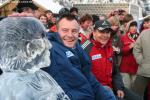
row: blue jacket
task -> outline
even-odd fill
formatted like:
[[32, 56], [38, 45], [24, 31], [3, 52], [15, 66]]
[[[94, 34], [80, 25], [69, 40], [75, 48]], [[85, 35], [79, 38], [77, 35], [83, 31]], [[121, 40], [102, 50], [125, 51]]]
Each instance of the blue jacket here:
[[58, 34], [59, 33], [48, 33], [48, 38], [51, 42], [53, 47], [52, 48], [50, 51], [51, 53], [51, 64], [49, 67], [42, 69], [44, 70], [50, 74], [57, 82], [63, 89], [70, 98], [72, 100], [114, 100], [114, 95], [109, 94], [108, 90], [105, 90], [103, 86], [100, 84], [99, 83], [91, 73], [90, 71], [90, 67], [91, 65], [90, 60], [88, 56], [80, 46], [81, 45], [77, 44], [75, 49], [69, 48], [63, 45]]

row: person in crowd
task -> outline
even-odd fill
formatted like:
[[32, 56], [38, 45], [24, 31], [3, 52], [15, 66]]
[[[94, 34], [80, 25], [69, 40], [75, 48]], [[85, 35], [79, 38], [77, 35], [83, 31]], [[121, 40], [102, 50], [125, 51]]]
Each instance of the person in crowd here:
[[79, 30], [80, 27], [78, 21], [74, 15], [69, 14], [65, 14], [58, 19], [57, 27], [58, 33], [54, 34], [47, 34], [48, 36], [48, 38], [51, 42], [53, 47], [51, 49], [51, 56], [50, 56], [52, 61], [50, 66], [47, 68], [42, 69], [44, 70], [50, 74], [58, 83], [63, 89], [67, 95], [68, 95], [71, 100], [115, 100], [115, 98], [113, 94], [112, 94], [101, 85], [96, 79], [93, 75], [90, 70], [91, 64], [90, 60], [88, 56], [81, 47], [78, 42]]
[[141, 25], [140, 26], [140, 33], [144, 30], [149, 29], [150, 27], [150, 17], [146, 17], [143, 21]]
[[100, 20], [98, 15], [94, 14], [92, 15], [93, 23], [94, 23], [99, 20]]
[[57, 32], [57, 28], [56, 25], [57, 19], [59, 15], [55, 14], [53, 14], [53, 16], [51, 20], [51, 25], [49, 27], [49, 32], [53, 32], [51, 33], [56, 32]]
[[20, 2], [15, 6], [17, 7], [13, 9], [16, 9], [16, 12], [9, 15], [7, 16], [19, 16], [17, 17], [22, 16], [35, 16], [35, 14], [36, 16], [35, 11], [39, 9], [38, 8], [32, 1], [33, 0], [21, 0], [17, 1]]
[[91, 40], [87, 40], [84, 44], [82, 44], [83, 49], [89, 54], [92, 64], [92, 65], [91, 69], [93, 73], [96, 77], [99, 82], [99, 83], [103, 83], [101, 84], [110, 90], [108, 91], [113, 91], [116, 95], [117, 99], [121, 100], [125, 99], [126, 100], [140, 100], [140, 99], [137, 95], [125, 88], [123, 83], [122, 78], [118, 69], [118, 67], [116, 63], [115, 62], [116, 59], [112, 56], [114, 56], [114, 52], [112, 46], [112, 41], [113, 31], [110, 24], [107, 20], [99, 20], [101, 21], [97, 21], [94, 25], [94, 30], [92, 34]]
[[137, 22], [135, 21], [130, 21], [126, 26], [126, 34], [122, 36], [121, 35], [122, 49], [122, 58], [120, 66], [120, 71], [123, 77], [123, 81], [125, 85], [126, 88], [131, 89], [133, 86], [134, 80], [135, 80], [138, 67], [138, 64], [137, 64], [135, 59], [133, 55], [133, 46], [135, 42], [139, 35], [139, 33], [137, 31]]
[[68, 8], [64, 7], [65, 8], [61, 8], [59, 11], [59, 17], [60, 17], [65, 14], [70, 14], [70, 10]]
[[[140, 26], [140, 33], [145, 30], [150, 29], [150, 17], [148, 16], [145, 18], [144, 19]], [[148, 85], [145, 90], [144, 96], [145, 100], [150, 100], [150, 83], [149, 81]]]
[[150, 29], [149, 29], [142, 31], [142, 32], [139, 36], [137, 40], [134, 45], [133, 49], [133, 53], [136, 60], [136, 61], [139, 65], [137, 73], [137, 77], [136, 78], [133, 86], [133, 90], [137, 93], [142, 97], [144, 96], [144, 92], [147, 85], [150, 81], [150, 60], [149, 62], [150, 56], [150, 47], [149, 45], [150, 41], [149, 43], [150, 37]]
[[[126, 24], [131, 21], [135, 19], [133, 18], [132, 14], [126, 14], [124, 17], [124, 23]], [[125, 26], [126, 26], [126, 25], [125, 24]]]
[[93, 22], [92, 24], [93, 20], [93, 19], [91, 15], [87, 14], [83, 15], [79, 20], [80, 26], [80, 35], [79, 33], [80, 37], [80, 40], [82, 44], [87, 38], [88, 40], [93, 30], [92, 28]]
[[122, 9], [118, 9], [117, 17], [118, 17], [121, 25], [125, 24], [124, 23], [124, 21], [125, 15], [128, 13], [126, 11]]
[[113, 16], [117, 16], [118, 14], [118, 9], [114, 10], [110, 11], [110, 13], [108, 13], [107, 17], [108, 15], [108, 19], [109, 18]]
[[99, 20], [103, 20], [107, 19], [107, 16], [104, 14], [100, 14], [99, 16]]
[[121, 34], [125, 34], [125, 30], [124, 23], [125, 15], [128, 13], [126, 11], [122, 9], [118, 9], [118, 14], [116, 15], [118, 18], [120, 22], [120, 28]]
[[124, 17], [124, 21], [122, 22], [124, 22], [122, 26], [121, 33], [124, 34], [126, 33], [126, 25], [131, 21], [135, 19], [133, 18], [132, 14], [128, 14], [128, 12]]
[[77, 7], [74, 7], [70, 8], [70, 14], [71, 14], [75, 15], [78, 19], [78, 8]]
[[53, 24], [52, 20], [53, 16], [53, 12], [51, 10], [47, 10], [46, 9], [45, 14], [47, 17], [48, 21], [47, 22], [49, 31], [51, 32], [51, 26], [52, 28], [54, 24]]
[[113, 17], [110, 17], [107, 19], [111, 26], [111, 28], [113, 31], [112, 35], [113, 33], [112, 37], [113, 35], [112, 40], [112, 45], [114, 53], [114, 58], [115, 56], [116, 62], [115, 63], [119, 66], [120, 66], [121, 58], [122, 57], [121, 54], [121, 48], [122, 46], [120, 38], [121, 36], [120, 28], [120, 24], [119, 19], [115, 16], [111, 16]]
[[105, 86], [111, 89], [114, 89], [118, 97], [122, 98], [124, 97], [123, 86], [124, 88], [123, 83], [121, 79], [121, 76], [119, 72], [116, 67], [118, 66], [113, 66], [113, 50], [112, 46], [111, 41], [113, 35], [113, 31], [110, 24], [107, 20], [102, 20], [95, 22], [94, 27], [94, 32], [93, 30], [92, 36], [90, 41], [91, 43], [91, 47], [86, 44], [90, 44], [86, 42], [90, 40], [87, 40], [82, 46], [84, 50], [89, 52], [86, 52], [89, 54], [92, 64], [92, 65], [91, 69], [94, 75], [96, 76], [97, 80]]
[[48, 19], [49, 22], [50, 20], [50, 23], [53, 16], [53, 12], [50, 10], [46, 10], [45, 13]]
[[51, 61], [49, 57], [50, 55], [49, 49], [52, 47], [50, 43], [46, 37], [46, 30], [42, 24], [38, 19], [31, 17], [8, 17], [0, 21], [0, 36], [1, 34], [0, 41], [0, 68], [1, 68], [3, 72], [1, 76], [0, 77], [0, 100], [70, 100], [59, 85], [56, 82], [49, 74], [41, 70], [40, 68], [46, 67], [50, 65]]
[[48, 29], [48, 19], [46, 15], [45, 14], [41, 14], [39, 17], [39, 20], [42, 22], [46, 29]]

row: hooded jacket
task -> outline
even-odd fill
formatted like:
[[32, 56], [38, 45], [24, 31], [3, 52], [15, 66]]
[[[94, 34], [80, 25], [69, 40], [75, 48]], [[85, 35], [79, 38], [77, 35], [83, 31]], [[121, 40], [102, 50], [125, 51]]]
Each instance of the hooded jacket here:
[[114, 100], [114, 96], [110, 95], [108, 91], [104, 89], [104, 87], [100, 84], [99, 83], [91, 73], [90, 70], [91, 65], [89, 57], [87, 55], [77, 42], [76, 47], [77, 48], [71, 49], [73, 48], [69, 48], [63, 45], [58, 33], [51, 33], [48, 35], [48, 39], [51, 41], [53, 48], [52, 46], [51, 53], [51, 65], [47, 68], [43, 69], [47, 72], [52, 76], [63, 89], [69, 97], [72, 100]]
[[[135, 42], [138, 36], [138, 33], [134, 33], [134, 34], [132, 32], [132, 34], [128, 32], [130, 25], [131, 22], [129, 22], [127, 27], [128, 27], [127, 29], [127, 33], [125, 35], [121, 36], [122, 48], [122, 58], [120, 66], [120, 72], [124, 73], [135, 74], [136, 74], [138, 68], [138, 64], [137, 64], [135, 59], [133, 55], [133, 48], [128, 47], [131, 46], [129, 45]], [[136, 36], [133, 36], [131, 35], [135, 35]]]

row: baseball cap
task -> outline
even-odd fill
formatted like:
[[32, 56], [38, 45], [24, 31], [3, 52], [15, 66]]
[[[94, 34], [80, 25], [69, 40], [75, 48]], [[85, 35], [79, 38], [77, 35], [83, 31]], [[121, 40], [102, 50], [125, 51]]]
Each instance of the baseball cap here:
[[99, 29], [97, 30], [102, 31], [106, 29], [112, 30], [111, 27], [110, 23], [106, 20], [99, 20], [95, 22], [94, 26], [94, 30]]

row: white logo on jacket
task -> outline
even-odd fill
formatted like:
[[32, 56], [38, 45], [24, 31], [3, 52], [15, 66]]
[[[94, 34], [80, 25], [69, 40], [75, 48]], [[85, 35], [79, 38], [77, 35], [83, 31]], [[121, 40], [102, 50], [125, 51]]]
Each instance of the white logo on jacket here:
[[101, 54], [97, 54], [92, 56], [92, 60], [94, 60], [102, 58]]
[[66, 55], [68, 58], [74, 56], [74, 54], [70, 51], [66, 51]]

